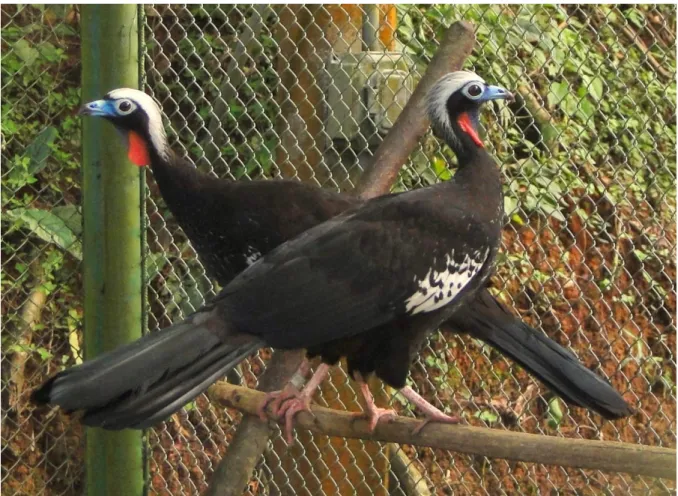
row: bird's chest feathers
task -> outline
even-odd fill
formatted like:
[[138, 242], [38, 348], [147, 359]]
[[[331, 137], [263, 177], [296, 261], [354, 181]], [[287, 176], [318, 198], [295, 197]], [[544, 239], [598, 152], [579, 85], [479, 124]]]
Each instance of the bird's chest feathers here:
[[434, 311], [452, 302], [482, 270], [490, 254], [490, 248], [486, 247], [480, 250], [461, 253], [455, 253], [452, 249], [447, 255], [433, 260], [428, 270], [423, 277], [415, 277], [416, 290], [405, 302], [405, 310], [412, 315]]

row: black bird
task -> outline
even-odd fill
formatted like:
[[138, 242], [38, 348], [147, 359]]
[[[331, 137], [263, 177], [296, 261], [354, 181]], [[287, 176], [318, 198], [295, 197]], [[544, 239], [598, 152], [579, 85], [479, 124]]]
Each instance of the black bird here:
[[[251, 263], [256, 257], [306, 229], [344, 210], [358, 205], [360, 200], [289, 181], [268, 181], [245, 183], [230, 183], [199, 173], [172, 155], [167, 144], [159, 110], [151, 98], [139, 91], [123, 89], [109, 93], [104, 99], [84, 106], [84, 112], [109, 118], [120, 129], [129, 133], [130, 158], [139, 165], [151, 164], [163, 196], [213, 275], [224, 285], [238, 272]], [[457, 310], [447, 323], [489, 343], [517, 361], [570, 403], [595, 409], [607, 417], [615, 418], [629, 413], [627, 405], [609, 385], [580, 364], [574, 356], [541, 334], [514, 318], [494, 300], [486, 290], [480, 290], [476, 297]], [[464, 133], [477, 148], [482, 145], [475, 131], [477, 122], [475, 112], [466, 113], [470, 119], [464, 117], [463, 106], [455, 111], [452, 105], [454, 101], [442, 92], [434, 101], [432, 119], [460, 155], [460, 163], [473, 157], [455, 135], [450, 137], [449, 131], [454, 124], [450, 119], [457, 115], [458, 132]], [[58, 403], [58, 397], [47, 387], [39, 391], [36, 398]], [[102, 410], [98, 417], [88, 416], [91, 424], [102, 423], [114, 427], [107, 419], [107, 410]], [[163, 382], [157, 382], [145, 391], [144, 396], [152, 395]], [[467, 94], [459, 101], [463, 104], [470, 99]], [[223, 368], [215, 377], [225, 374]]]

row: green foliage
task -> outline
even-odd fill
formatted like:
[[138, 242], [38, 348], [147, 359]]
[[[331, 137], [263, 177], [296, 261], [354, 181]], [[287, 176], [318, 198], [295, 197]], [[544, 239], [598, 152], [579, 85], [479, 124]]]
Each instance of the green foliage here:
[[3, 344], [10, 346], [24, 346], [16, 343], [24, 327], [20, 311], [27, 302], [26, 298], [36, 287], [49, 296], [41, 314], [41, 321], [32, 326], [35, 336], [27, 349], [36, 357], [47, 360], [53, 355], [51, 336], [52, 332], [77, 328], [80, 324], [71, 322], [66, 309], [73, 309], [79, 303], [80, 282], [76, 266], [82, 255], [80, 246], [81, 222], [78, 204], [80, 195], [80, 124], [73, 111], [79, 104], [79, 40], [73, 6], [25, 6], [3, 6], [3, 19], [12, 17], [12, 22], [3, 22], [2, 95], [2, 156], [3, 164], [1, 200], [3, 232], [2, 247], [3, 269], [0, 284], [3, 291]]
[[61, 207], [56, 207], [51, 210], [46, 210], [31, 208], [19, 208], [6, 211], [4, 215], [5, 219], [17, 221], [15, 225], [27, 228], [31, 234], [48, 243], [53, 243], [70, 254], [78, 260], [82, 260], [81, 235], [81, 215], [74, 204]]
[[[222, 157], [228, 167], [214, 171], [221, 176], [229, 174], [236, 178], [270, 176], [273, 172], [275, 152], [279, 139], [273, 127], [278, 108], [273, 91], [280, 79], [274, 64], [277, 47], [271, 31], [278, 21], [274, 15], [267, 15], [257, 35], [246, 48], [247, 55], [240, 60], [234, 73], [228, 74], [228, 64], [231, 60], [231, 50], [238, 46], [240, 32], [250, 29], [254, 9], [260, 7], [244, 6], [204, 6], [192, 5], [186, 7], [186, 36], [181, 38], [177, 44], [163, 44], [153, 37], [147, 36], [148, 54], [176, 52], [170, 63], [177, 76], [165, 85], [153, 80], [148, 81], [161, 99], [165, 94], [180, 95], [178, 102], [181, 111], [172, 122], [171, 139], [177, 129], [176, 139], [189, 150], [189, 156], [199, 166], [214, 167], [215, 158]], [[214, 18], [223, 19], [223, 29], [216, 29]], [[149, 25], [154, 26], [154, 18], [149, 16]], [[224, 134], [213, 135], [220, 127]], [[212, 109], [222, 109], [215, 117]], [[225, 106], [220, 108], [219, 100], [225, 100]], [[217, 145], [218, 153], [210, 152]]]
[[3, 176], [2, 207], [27, 207], [35, 200], [37, 192], [45, 205], [55, 205], [62, 201], [64, 193], [75, 189], [78, 183], [79, 151], [79, 120], [72, 115], [79, 102], [79, 70], [77, 59], [72, 56], [73, 48], [78, 49], [76, 31], [66, 24], [59, 23], [57, 28], [44, 23], [45, 19], [59, 20], [51, 7], [41, 8], [24, 7], [21, 16], [26, 24], [15, 23], [3, 29], [3, 43], [7, 44], [8, 50], [3, 52], [2, 69], [3, 96], [2, 101], [3, 169], [9, 173]]
[[[599, 186], [604, 186], [587, 171], [592, 167], [598, 168], [598, 176], [608, 174], [618, 186], [610, 192], [616, 202], [638, 200], [647, 195], [653, 198], [665, 198], [674, 204], [676, 130], [675, 125], [675, 78], [665, 79], [647, 60], [647, 55], [622, 34], [620, 26], [629, 21], [639, 29], [646, 28], [651, 7], [631, 6], [623, 8], [624, 19], [615, 6], [469, 6], [437, 5], [423, 7], [399, 6], [398, 36], [407, 51], [425, 61], [430, 60], [446, 27], [457, 19], [471, 20], [477, 27], [477, 48], [467, 64], [488, 80], [513, 89], [521, 96], [512, 108], [517, 126], [524, 128], [502, 134], [497, 132], [494, 112], [484, 112], [490, 121], [488, 138], [506, 172], [508, 206], [518, 206], [526, 214], [538, 214], [564, 222], [567, 213], [560, 201], [566, 190], [575, 202]], [[555, 146], [547, 146], [552, 137], [543, 135], [536, 117], [528, 112], [521, 86], [527, 89], [526, 93], [541, 102], [556, 129]], [[651, 54], [669, 75], [676, 72], [674, 48], [652, 44]], [[668, 24], [675, 23], [675, 8], [668, 6], [659, 9]], [[439, 152], [432, 156], [433, 163], [445, 157]], [[519, 214], [514, 220], [524, 221]]]

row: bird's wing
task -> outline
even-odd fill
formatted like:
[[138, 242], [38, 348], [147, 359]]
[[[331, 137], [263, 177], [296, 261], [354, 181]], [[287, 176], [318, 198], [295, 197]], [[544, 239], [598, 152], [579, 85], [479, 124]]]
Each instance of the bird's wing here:
[[482, 226], [463, 210], [435, 209], [423, 198], [412, 195], [407, 201], [395, 196], [369, 203], [366, 207], [331, 220], [282, 245], [246, 270], [224, 289], [215, 302], [223, 310], [237, 330], [259, 336], [271, 346], [283, 348], [304, 348], [357, 334], [402, 316], [437, 310], [458, 296], [487, 260], [490, 252]]

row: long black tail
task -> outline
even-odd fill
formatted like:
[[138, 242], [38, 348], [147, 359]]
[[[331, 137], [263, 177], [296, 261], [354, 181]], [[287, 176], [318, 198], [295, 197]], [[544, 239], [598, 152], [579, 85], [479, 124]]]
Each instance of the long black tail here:
[[634, 413], [618, 392], [606, 381], [585, 367], [573, 353], [559, 345], [542, 333], [532, 328], [515, 317], [484, 289], [478, 293], [473, 301], [446, 322], [460, 332], [466, 333], [485, 342], [518, 363], [550, 389], [554, 393], [570, 404], [590, 409], [609, 419], [621, 418]]
[[150, 427], [168, 417], [209, 387], [214, 381], [226, 374], [240, 362], [264, 345], [257, 338], [240, 335], [222, 341], [223, 336], [213, 331], [213, 323], [208, 322], [204, 313], [197, 313], [180, 323], [161, 331], [148, 334], [134, 342], [120, 347], [58, 374], [49, 380], [33, 393], [32, 398], [35, 402], [57, 405], [68, 411], [84, 411], [83, 424], [114, 430], [129, 428], [141, 429]]

